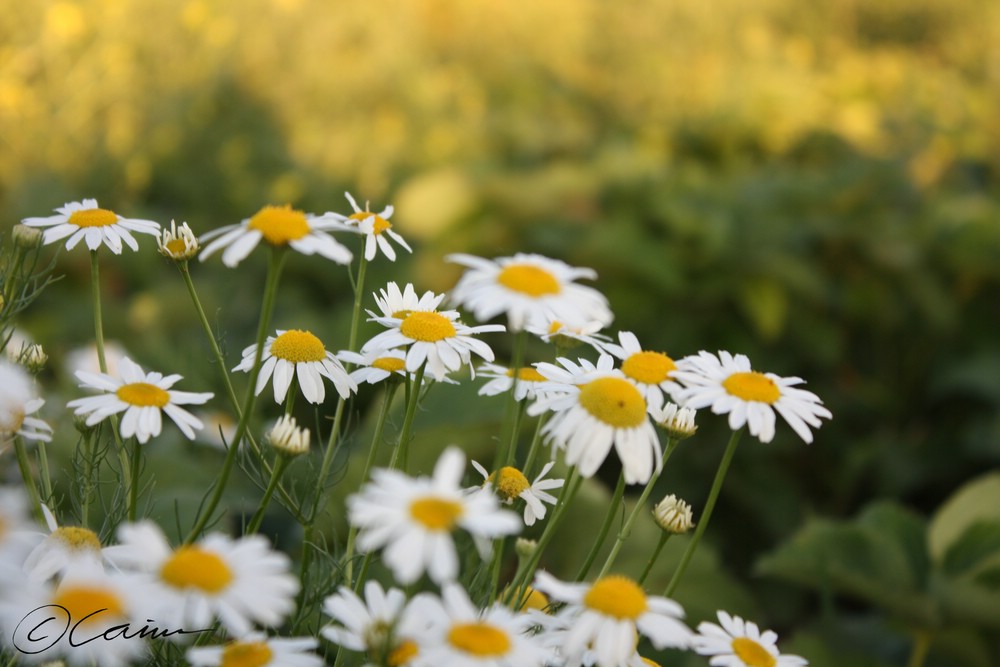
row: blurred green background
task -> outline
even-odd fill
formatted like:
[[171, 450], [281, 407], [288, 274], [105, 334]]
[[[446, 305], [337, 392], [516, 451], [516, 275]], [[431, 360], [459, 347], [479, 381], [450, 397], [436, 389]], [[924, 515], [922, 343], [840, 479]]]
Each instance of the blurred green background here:
[[[772, 444], [743, 443], [708, 537], [724, 577], [754, 602], [736, 610], [783, 631], [782, 648], [808, 653], [814, 664], [902, 665], [919, 624], [859, 591], [762, 565], [798, 531], [819, 520], [850, 521], [876, 501], [891, 500], [915, 522], [925, 521], [965, 483], [1000, 464], [1000, 3], [983, 0], [841, 0], [826, 3], [653, 0], [590, 0], [481, 3], [457, 0], [337, 3], [314, 0], [90, 0], [10, 3], [0, 15], [0, 203], [6, 225], [88, 196], [126, 216], [188, 222], [197, 233], [240, 221], [267, 203], [291, 203], [304, 210], [350, 212], [341, 193], [397, 208], [391, 222], [416, 247], [412, 259], [372, 265], [369, 286], [393, 279], [444, 292], [459, 276], [442, 255], [458, 251], [488, 256], [535, 251], [596, 269], [617, 316], [614, 328], [634, 331], [645, 346], [679, 357], [702, 349], [746, 352], [759, 369], [804, 377], [835, 414], [807, 447], [784, 428]], [[108, 331], [147, 366], [186, 374], [189, 389], [216, 383], [182, 283], [145, 241], [143, 252], [104, 263]], [[310, 257], [290, 265], [274, 326], [310, 328], [343, 342], [351, 296], [348, 276]], [[86, 252], [60, 255], [61, 280], [21, 321], [56, 361], [92, 337]], [[234, 273], [212, 261], [193, 270], [232, 361], [252, 337], [264, 264], [259, 251]], [[704, 495], [725, 441], [724, 425], [705, 417], [700, 436], [676, 455], [662, 485], [698, 504]], [[1000, 665], [989, 622], [941, 621], [947, 640], [933, 643], [928, 665]], [[1000, 621], [1000, 563], [989, 561], [993, 579], [982, 618]], [[988, 526], [979, 551], [1000, 548]], [[925, 576], [912, 584], [926, 594], [937, 585]]]

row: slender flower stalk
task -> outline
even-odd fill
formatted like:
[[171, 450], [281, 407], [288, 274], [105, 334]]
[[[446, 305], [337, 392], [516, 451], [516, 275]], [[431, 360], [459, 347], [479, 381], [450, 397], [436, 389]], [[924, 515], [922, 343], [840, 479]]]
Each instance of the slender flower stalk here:
[[276, 461], [272, 468], [270, 479], [256, 511], [244, 532], [247, 534], [252, 534], [257, 532], [263, 520], [266, 510], [283, 474], [287, 468], [293, 457], [284, 453], [278, 453]]
[[533, 471], [532, 469], [540, 447], [542, 438], [541, 439], [542, 430], [547, 419], [547, 415], [543, 414], [538, 417], [535, 430], [528, 451], [523, 468], [523, 472], [526, 476], [530, 476]]
[[718, 468], [703, 511], [693, 536], [687, 547], [677, 568], [673, 575], [669, 584], [664, 593], [664, 597], [671, 597], [679, 584], [709, 522], [724, 481], [728, 468], [733, 457], [744, 428], [733, 431]]
[[[629, 516], [620, 531], [610, 553], [600, 571], [598, 578], [605, 576], [613, 564], [625, 541], [631, 532], [632, 526], [639, 515], [645, 511], [646, 503], [662, 470], [654, 472]], [[665, 465], [676, 446], [677, 440], [669, 437], [663, 459]]]
[[265, 338], [274, 307], [277, 288], [286, 255], [285, 247], [274, 247], [271, 252], [257, 334], [255, 359], [251, 371], [243, 410], [214, 489], [212, 496], [200, 515], [184, 543], [189, 544], [199, 537], [211, 518], [221, 499], [236, 459], [240, 443], [247, 432], [250, 417], [254, 408], [256, 396], [255, 389], [260, 368]]
[[[367, 481], [382, 439], [384, 428], [395, 393], [399, 385], [391, 382], [387, 386], [376, 424], [374, 433], [361, 477], [363, 483]], [[344, 585], [349, 587], [353, 586], [353, 557], [358, 527], [352, 524], [349, 531], [345, 553], [343, 559], [345, 570], [345, 580]]]
[[577, 574], [575, 581], [579, 582], [585, 579], [607, 537], [610, 527], [618, 513], [618, 508], [621, 503], [624, 493], [625, 486], [624, 471], [622, 471], [619, 476], [616, 486], [612, 494], [611, 504], [608, 509], [601, 527], [583, 564]]
[[44, 516], [41, 506], [41, 501], [38, 488], [32, 474], [29, 459], [22, 439], [19, 435], [14, 438], [14, 446], [15, 452], [22, 478], [30, 496], [36, 515], [39, 520], [43, 520]]
[[657, 544], [637, 582], [638, 585], [642, 586], [652, 569], [667, 541], [673, 534], [662, 530]]
[[514, 354], [510, 370], [512, 383], [506, 399], [505, 414], [505, 423], [510, 430], [506, 437], [501, 436], [501, 440], [495, 457], [493, 469], [498, 469], [503, 466], [509, 466], [513, 463], [516, 453], [520, 422], [524, 412], [524, 403], [519, 405], [516, 399], [517, 386], [520, 380], [519, 373], [524, 361], [527, 334], [526, 330], [521, 330], [514, 336]]
[[411, 429], [420, 395], [426, 364], [426, 360], [417, 370], [409, 384], [410, 393], [408, 399], [406, 411], [396, 447], [389, 465], [389, 469], [396, 469], [399, 465], [405, 473], [408, 469], [408, 453]]

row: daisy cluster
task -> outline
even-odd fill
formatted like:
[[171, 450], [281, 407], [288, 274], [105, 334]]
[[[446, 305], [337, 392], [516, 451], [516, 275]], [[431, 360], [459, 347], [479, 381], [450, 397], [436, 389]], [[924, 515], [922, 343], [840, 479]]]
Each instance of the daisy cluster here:
[[[245, 343], [238, 361], [226, 359], [209, 325], [204, 326], [230, 401], [231, 429], [219, 429], [225, 460], [186, 537], [178, 525], [176, 540], [140, 512], [142, 454], [163, 432], [164, 414], [187, 439], [201, 438], [208, 418], [200, 409], [226, 400], [215, 392], [178, 390], [182, 376], [146, 370], [129, 355], [105, 345], [97, 309], [96, 363], [73, 373], [84, 394], [66, 402], [88, 444], [97, 430], [120, 460], [108, 464], [120, 480], [127, 510], [107, 512], [101, 537], [89, 527], [87, 507], [73, 509], [80, 525], [61, 525], [43, 448], [57, 435], [39, 414], [44, 405], [23, 360], [0, 362], [0, 453], [15, 448], [24, 487], [0, 489], [0, 646], [19, 660], [114, 666], [177, 658], [194, 665], [315, 667], [322, 664], [485, 667], [636, 667], [653, 664], [651, 651], [686, 650], [706, 656], [712, 665], [767, 667], [807, 664], [804, 659], [778, 652], [775, 634], [724, 611], [692, 630], [676, 600], [648, 592], [641, 577], [611, 570], [636, 514], [627, 520], [600, 574], [588, 580], [590, 561], [575, 580], [563, 580], [540, 567], [542, 554], [581, 481], [595, 476], [614, 451], [622, 470], [620, 486], [643, 484], [642, 507], [677, 442], [695, 434], [697, 410], [725, 416], [731, 429], [770, 443], [778, 429], [778, 416], [807, 444], [830, 413], [800, 379], [755, 370], [746, 355], [703, 351], [679, 358], [642, 344], [633, 331], [604, 332], [615, 319], [607, 299], [591, 285], [597, 272], [533, 253], [489, 259], [458, 253], [445, 258], [465, 270], [449, 292], [419, 291], [413, 284], [390, 282], [364, 298], [365, 264], [413, 250], [391, 224], [392, 205], [375, 214], [346, 194], [351, 212], [311, 214], [286, 206], [267, 206], [240, 222], [198, 236], [184, 223], [161, 229], [156, 222], [121, 217], [89, 199], [67, 204], [48, 217], [26, 218], [22, 224], [41, 230], [42, 244], [84, 245], [91, 252], [94, 290], [100, 285], [98, 251], [139, 250], [136, 235], [156, 235], [158, 252], [177, 264], [204, 322], [187, 263], [217, 258], [234, 270], [260, 246], [271, 256], [257, 339]], [[408, 449], [421, 401], [438, 383], [461, 384], [467, 374], [483, 397], [506, 397], [509, 421], [491, 462], [470, 460], [462, 444], [446, 446], [429, 472], [409, 471]], [[358, 267], [349, 349], [339, 349], [304, 327], [270, 328], [282, 263], [289, 251]], [[322, 523], [344, 423], [358, 393], [381, 389], [381, 408], [358, 488], [345, 493], [346, 541]], [[243, 518], [236, 535], [209, 528], [227, 506], [226, 486], [236, 462], [262, 491], [257, 511]], [[647, 514], [667, 536], [696, 529], [692, 550], [708, 522], [710, 510], [696, 523], [690, 506], [671, 494]], [[274, 504], [299, 524], [301, 542], [295, 555], [276, 549], [262, 531], [264, 513]], [[516, 359], [500, 364], [488, 338], [510, 333]], [[383, 450], [394, 397], [403, 399], [395, 446]], [[308, 487], [306, 494], [284, 485], [283, 475], [295, 458]], [[291, 416], [299, 399], [315, 414], [315, 434]], [[381, 329], [365, 341], [354, 340], [364, 315]], [[263, 414], [281, 404], [283, 414], [259, 439]], [[535, 419], [535, 436], [523, 447], [520, 419]], [[239, 403], [231, 380], [248, 377], [247, 399]], [[509, 540], [530, 527], [538, 540], [519, 540], [512, 555]], [[357, 257], [335, 234], [360, 238]], [[525, 350], [546, 350], [544, 360], [524, 360]], [[26, 444], [36, 446], [38, 474]], [[256, 401], [267, 389], [274, 403]], [[595, 555], [607, 531], [595, 538]]]

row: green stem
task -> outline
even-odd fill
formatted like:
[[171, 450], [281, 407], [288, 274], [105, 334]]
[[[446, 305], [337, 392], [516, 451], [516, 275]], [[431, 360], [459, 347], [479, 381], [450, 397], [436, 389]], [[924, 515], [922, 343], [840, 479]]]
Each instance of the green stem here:
[[913, 647], [909, 659], [907, 663], [907, 667], [923, 667], [933, 639], [933, 632], [926, 630], [918, 630], [915, 634]]
[[577, 574], [575, 581], [579, 582], [585, 579], [604, 542], [616, 515], [619, 506], [623, 497], [625, 485], [624, 469], [620, 474], [615, 488], [612, 495], [612, 500], [598, 534], [583, 564]]
[[257, 532], [263, 520], [268, 505], [277, 487], [282, 475], [287, 468], [291, 460], [290, 456], [283, 454], [279, 454], [277, 462], [273, 467], [268, 485], [256, 511], [245, 530], [245, 534], [252, 534]]
[[362, 308], [363, 291], [366, 274], [367, 262], [364, 255], [364, 238], [362, 238], [362, 251], [360, 254], [357, 280], [355, 286], [355, 297], [352, 314], [351, 329], [350, 327], [348, 348], [351, 352], [356, 351], [357, 338]]
[[41, 501], [38, 489], [31, 471], [30, 462], [23, 442], [20, 436], [15, 436], [14, 441], [14, 446], [15, 452], [22, 478], [28, 491], [33, 504], [37, 519], [44, 522], [44, 515], [41, 509]]
[[[387, 386], [372, 440], [362, 473], [361, 479], [363, 483], [367, 480], [381, 442], [384, 429], [395, 393], [399, 384], [394, 382]], [[353, 583], [353, 558], [356, 538], [358, 529], [355, 525], [351, 525], [349, 532], [345, 554], [343, 560], [345, 567], [345, 585], [351, 587]]]
[[709, 522], [724, 481], [728, 468], [737, 448], [743, 429], [741, 428], [733, 432], [718, 468], [703, 511], [693, 537], [689, 543], [676, 570], [673, 575], [669, 584], [663, 595], [670, 598], [679, 584]]
[[260, 369], [266, 335], [273, 310], [280, 276], [286, 254], [284, 247], [273, 247], [270, 258], [257, 334], [255, 356], [250, 375], [244, 407], [235, 433], [229, 445], [228, 451], [210, 500], [201, 513], [185, 542], [190, 544], [201, 534], [221, 500], [238, 453], [240, 443], [246, 434], [256, 398], [255, 388]]
[[667, 541], [672, 534], [664, 530], [661, 533], [658, 543], [648, 561], [641, 575], [636, 583], [641, 587], [642, 587], [651, 570], [654, 565]]
[[[90, 254], [91, 260], [91, 285], [93, 309], [93, 315], [95, 330], [95, 345], [101, 373], [107, 374], [107, 364], [106, 360], [100, 288], [100, 281], [99, 264], [97, 250], [92, 250]], [[117, 416], [111, 416], [112, 431], [121, 470], [122, 480], [126, 488], [131, 489], [132, 483], [130, 472], [131, 468], [124, 445], [120, 436]]]
[[510, 588], [507, 603], [511, 600], [523, 600], [525, 591], [539, 563], [541, 556], [554, 534], [565, 513], [566, 509], [571, 503], [577, 492], [582, 481], [582, 477], [578, 473], [577, 469], [574, 465], [570, 470], [558, 502], [537, 544], [535, 551], [527, 561], [524, 568], [520, 568]]
[[39, 440], [36, 445], [37, 454], [39, 462], [39, 469], [42, 486], [42, 490], [47, 502], [51, 502], [53, 494], [50, 472], [45, 443]]
[[406, 411], [395, 450], [389, 464], [389, 469], [396, 469], [400, 464], [405, 473], [408, 467], [408, 453], [411, 430], [415, 415], [426, 366], [426, 360], [418, 369], [411, 380], [411, 389], [408, 399]]
[[90, 508], [92, 503], [95, 484], [94, 477], [95, 465], [94, 465], [93, 438], [95, 431], [89, 430], [82, 434], [83, 444], [83, 454], [85, 458], [85, 476], [81, 499], [81, 521], [83, 527], [88, 527], [88, 523]]
[[653, 473], [636, 504], [619, 533], [610, 553], [600, 571], [598, 578], [605, 576], [616, 559], [625, 541], [630, 534], [633, 525], [639, 515], [646, 511], [646, 502], [656, 483], [665, 465], [677, 444], [677, 439], [670, 438], [668, 440], [660, 470]]
[[522, 474], [529, 478], [532, 473], [532, 468], [540, 448], [541, 440], [541, 432], [544, 425], [547, 420], [547, 414], [543, 414], [538, 417], [535, 429], [526, 459], [522, 470]]
[[518, 405], [515, 395], [519, 382], [520, 384], [519, 372], [524, 360], [527, 337], [527, 331], [521, 330], [515, 335], [514, 354], [510, 370], [512, 377], [512, 384], [507, 396], [505, 408], [505, 427], [494, 461], [493, 469], [496, 470], [504, 466], [510, 466], [515, 458], [520, 420], [523, 413], [523, 406]]
[[140, 444], [136, 438], [133, 447], [131, 461], [132, 467], [131, 471], [132, 475], [132, 483], [129, 489], [128, 518], [129, 521], [135, 521], [136, 517], [139, 485], [141, 470], [141, 455]]

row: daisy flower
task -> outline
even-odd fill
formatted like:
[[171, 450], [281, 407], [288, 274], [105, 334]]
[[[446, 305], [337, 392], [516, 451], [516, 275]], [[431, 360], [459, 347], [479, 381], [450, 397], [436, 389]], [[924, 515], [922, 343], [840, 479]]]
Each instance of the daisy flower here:
[[393, 349], [389, 350], [369, 349], [363, 353], [346, 350], [340, 351], [337, 356], [343, 361], [359, 367], [350, 372], [350, 378], [360, 385], [361, 383], [376, 384], [390, 378], [401, 380], [406, 377], [405, 362], [406, 356], [404, 351]]
[[441, 456], [435, 466], [433, 476], [413, 478], [394, 470], [376, 469], [372, 475], [373, 480], [347, 500], [350, 523], [359, 528], [358, 545], [360, 550], [367, 552], [384, 547], [383, 558], [399, 583], [412, 584], [426, 571], [436, 583], [452, 580], [458, 575], [458, 559], [451, 533], [459, 528], [471, 533], [484, 559], [488, 557], [491, 538], [516, 533], [520, 528], [520, 520], [513, 513], [500, 509], [495, 494], [485, 489], [469, 494], [460, 487], [464, 469], [464, 455], [458, 448], [450, 447]]
[[[591, 649], [587, 648], [573, 660], [567, 660], [564, 651], [564, 646], [574, 627], [575, 619], [568, 616], [546, 613], [543, 608], [529, 609], [525, 611], [531, 618], [537, 630], [537, 640], [555, 656], [554, 661], [548, 664], [566, 667], [593, 667], [599, 663], [597, 654]], [[614, 667], [661, 667], [656, 663], [643, 657], [633, 648], [631, 656]]]
[[[509, 392], [514, 384], [513, 378], [515, 370], [494, 364], [485, 364], [480, 366], [477, 372], [481, 376], [491, 379], [478, 390], [479, 395], [493, 396]], [[538, 388], [548, 380], [532, 367], [522, 367], [517, 370], [517, 384], [515, 390], [515, 400], [534, 399], [538, 397]]]
[[160, 254], [176, 261], [187, 261], [197, 254], [200, 248], [197, 238], [185, 221], [178, 230], [175, 220], [171, 220], [170, 229], [164, 229], [161, 236], [157, 237], [158, 249]]
[[31, 379], [20, 366], [4, 361], [0, 361], [0, 445], [4, 445], [15, 436], [20, 436], [26, 440], [51, 441], [52, 428], [44, 421], [33, 416], [44, 404], [44, 400], [36, 397], [33, 392]]
[[[437, 311], [436, 307], [444, 297], [427, 291], [417, 302], [417, 308], [394, 312], [391, 316], [373, 316], [374, 320], [388, 329], [372, 337], [362, 348], [362, 354], [375, 349], [406, 348], [406, 371], [415, 373], [426, 361], [428, 372], [437, 380], [441, 380], [449, 372], [469, 364], [473, 353], [491, 363], [494, 358], [493, 351], [487, 344], [475, 338], [476, 334], [506, 330], [502, 325], [484, 325], [469, 327], [458, 321], [459, 314], [455, 311]], [[384, 313], [390, 304], [379, 304]]]
[[235, 539], [220, 533], [210, 533], [195, 543], [172, 548], [158, 526], [148, 521], [124, 525], [118, 529], [119, 545], [106, 548], [105, 552], [114, 563], [141, 573], [140, 579], [152, 589], [145, 603], [144, 612], [165, 627], [191, 629], [208, 628], [216, 618], [235, 636], [240, 637], [251, 631], [254, 624], [270, 627], [280, 625], [294, 608], [294, 598], [300, 588], [297, 578], [289, 573], [290, 561], [284, 554], [271, 549], [266, 539], [260, 535], [250, 535]]
[[349, 650], [367, 653], [371, 657], [385, 657], [377, 663], [401, 666], [408, 663], [421, 653], [419, 643], [427, 628], [427, 619], [409, 603], [401, 590], [394, 588], [385, 591], [377, 581], [370, 580], [365, 583], [364, 600], [347, 587], [341, 586], [338, 592], [324, 599], [323, 611], [335, 621], [320, 629], [320, 633], [327, 639]]
[[435, 598], [428, 598], [424, 609], [430, 622], [426, 640], [425, 657], [427, 665], [447, 665], [451, 667], [528, 667], [534, 665], [541, 667], [552, 655], [528, 631], [533, 625], [533, 619], [525, 614], [515, 613], [497, 602], [482, 611], [473, 605], [464, 589], [457, 584], [444, 585], [440, 602]]
[[[436, 310], [445, 295], [435, 295], [432, 291], [427, 291], [419, 298], [412, 284], [407, 283], [402, 291], [395, 282], [389, 282], [385, 289], [380, 289], [378, 294], [374, 294], [374, 298], [383, 318], [397, 318], [401, 319], [411, 312], [417, 310]], [[369, 310], [366, 310], [373, 320], [381, 317]]]
[[396, 256], [395, 251], [386, 238], [387, 236], [391, 238], [408, 252], [412, 252], [412, 250], [403, 238], [392, 229], [392, 224], [388, 221], [394, 210], [391, 205], [387, 206], [379, 213], [370, 213], [367, 203], [364, 211], [359, 207], [350, 193], [345, 192], [345, 195], [355, 212], [346, 219], [346, 224], [366, 236], [365, 245], [365, 259], [370, 262], [375, 256], [378, 248], [391, 261], [395, 261]]
[[714, 667], [796, 667], [809, 664], [804, 658], [794, 655], [782, 655], [776, 646], [777, 634], [769, 630], [762, 633], [754, 622], [745, 622], [740, 616], [732, 616], [720, 609], [717, 613], [721, 626], [710, 622], [701, 622], [698, 627], [698, 634], [693, 637], [693, 650], [701, 655], [712, 656], [709, 663]]
[[592, 584], [562, 582], [545, 572], [538, 572], [535, 587], [550, 595], [552, 599], [566, 603], [559, 613], [562, 619], [570, 622], [570, 628], [563, 641], [561, 651], [570, 661], [579, 660], [588, 648], [594, 651], [597, 666], [606, 667], [617, 667], [634, 656], [639, 633], [647, 637], [656, 648], [689, 648], [693, 634], [682, 621], [684, 611], [675, 601], [659, 596], [647, 596], [640, 586], [627, 577], [616, 575], [602, 577]]
[[120, 379], [107, 374], [77, 371], [76, 376], [81, 382], [81, 387], [102, 390], [107, 393], [73, 400], [66, 403], [78, 415], [87, 415], [86, 426], [92, 426], [112, 415], [124, 412], [120, 425], [121, 437], [126, 438], [134, 436], [142, 444], [161, 433], [161, 411], [169, 416], [189, 440], [195, 437], [194, 429], [202, 429], [202, 422], [189, 412], [178, 406], [189, 404], [203, 404], [213, 397], [213, 393], [197, 393], [177, 391], [170, 388], [183, 376], [173, 374], [165, 377], [159, 372], [144, 373], [140, 366], [126, 357], [119, 363]]
[[49, 532], [31, 551], [23, 561], [23, 571], [31, 581], [46, 581], [59, 576], [83, 562], [102, 567], [105, 559], [105, 553], [99, 537], [95, 532], [84, 527], [72, 526], [59, 526], [51, 510], [43, 503], [42, 510]]
[[61, 580], [44, 583], [22, 581], [15, 596], [0, 604], [0, 623], [4, 630], [2, 638], [10, 650], [35, 661], [62, 658], [68, 665], [119, 667], [134, 663], [147, 654], [147, 645], [142, 639], [131, 634], [126, 638], [130, 623], [141, 625], [146, 619], [137, 613], [141, 600], [151, 592], [136, 582], [127, 581], [120, 575], [105, 572], [90, 562], [71, 569]]
[[553, 320], [544, 326], [528, 326], [524, 329], [547, 343], [553, 344], [562, 349], [571, 349], [583, 344], [589, 345], [601, 353], [608, 352], [609, 346], [613, 345], [609, 337], [598, 332], [604, 328], [604, 324], [598, 321], [593, 321], [571, 326], [557, 320]]
[[590, 477], [594, 475], [613, 446], [622, 462], [626, 483], [647, 483], [654, 471], [662, 467], [662, 454], [656, 433], [648, 415], [646, 399], [634, 383], [627, 379], [622, 371], [613, 368], [613, 358], [609, 355], [601, 355], [596, 366], [582, 359], [579, 365], [563, 357], [558, 360], [561, 366], [545, 363], [535, 364], [538, 371], [551, 381], [541, 386], [544, 395], [528, 408], [528, 413], [535, 416], [549, 410], [554, 413], [543, 427], [543, 435], [557, 446], [566, 450], [566, 464], [577, 466], [581, 476]]
[[50, 244], [69, 237], [65, 246], [68, 251], [84, 240], [90, 251], [95, 251], [103, 244], [115, 254], [121, 254], [123, 242], [134, 251], [138, 250], [138, 244], [131, 232], [154, 235], [159, 235], [160, 225], [154, 221], [124, 218], [109, 210], [99, 208], [96, 199], [85, 199], [80, 202], [71, 202], [55, 210], [57, 215], [46, 217], [33, 217], [22, 220], [23, 224], [34, 227], [45, 227], [43, 244]]
[[289, 246], [301, 254], [308, 255], [318, 254], [339, 264], [348, 264], [352, 258], [352, 253], [325, 232], [346, 229], [341, 216], [334, 214], [315, 216], [285, 206], [266, 206], [251, 217], [238, 224], [223, 227], [201, 236], [200, 243], [208, 242], [198, 257], [203, 261], [220, 249], [225, 248], [222, 255], [223, 264], [232, 269], [249, 255], [262, 239], [275, 247]]
[[[260, 371], [257, 378], [255, 393], [259, 395], [272, 377], [275, 402], [282, 403], [294, 376], [303, 395], [309, 403], [320, 404], [325, 400], [325, 387], [321, 378], [327, 378], [333, 383], [339, 395], [345, 399], [357, 390], [357, 385], [334, 354], [327, 351], [322, 342], [311, 332], [302, 330], [277, 330], [277, 337], [269, 336], [265, 341]], [[251, 372], [256, 354], [256, 343], [243, 349], [241, 363], [232, 370]]]
[[545, 491], [563, 487], [565, 479], [545, 479], [545, 476], [553, 466], [553, 462], [548, 462], [531, 484], [521, 471], [511, 466], [505, 466], [492, 475], [474, 459], [471, 464], [483, 477], [485, 483], [489, 483], [500, 500], [506, 504], [511, 504], [516, 497], [525, 501], [524, 522], [526, 526], [531, 526], [538, 520], [545, 518], [546, 510], [543, 501], [554, 506], [558, 499]]
[[812, 443], [813, 437], [809, 427], [817, 428], [821, 425], [820, 418], [832, 418], [831, 413], [814, 393], [795, 387], [805, 381], [797, 377], [784, 378], [772, 373], [763, 373], [752, 370], [749, 359], [743, 354], [732, 355], [725, 351], [720, 351], [718, 356], [702, 350], [698, 355], [684, 358], [672, 376], [686, 386], [677, 394], [676, 400], [687, 408], [698, 409], [710, 406], [714, 414], [727, 414], [730, 428], [735, 430], [747, 425], [750, 433], [762, 442], [771, 442], [775, 432], [776, 411], [806, 443]]
[[261, 633], [251, 633], [223, 646], [199, 647], [190, 648], [186, 653], [187, 660], [194, 667], [234, 667], [238, 665], [244, 665], [256, 667], [322, 667], [324, 660], [312, 651], [318, 646], [318, 641], [311, 637], [279, 638], [274, 637], [270, 638]]
[[520, 331], [527, 325], [547, 327], [552, 320], [573, 324], [597, 321], [606, 326], [614, 319], [605, 297], [595, 289], [575, 283], [578, 279], [596, 279], [596, 273], [592, 269], [572, 267], [561, 261], [534, 254], [519, 253], [514, 256], [490, 260], [466, 254], [447, 255], [446, 260], [469, 267], [451, 292], [450, 300], [472, 311], [479, 321], [486, 321], [506, 312], [511, 330]]
[[622, 361], [621, 369], [625, 376], [632, 380], [643, 394], [650, 408], [660, 409], [665, 402], [664, 393], [671, 397], [682, 387], [671, 379], [672, 374], [677, 368], [675, 361], [663, 352], [643, 350], [633, 332], [619, 332], [618, 336], [620, 345], [608, 345], [608, 351]]

